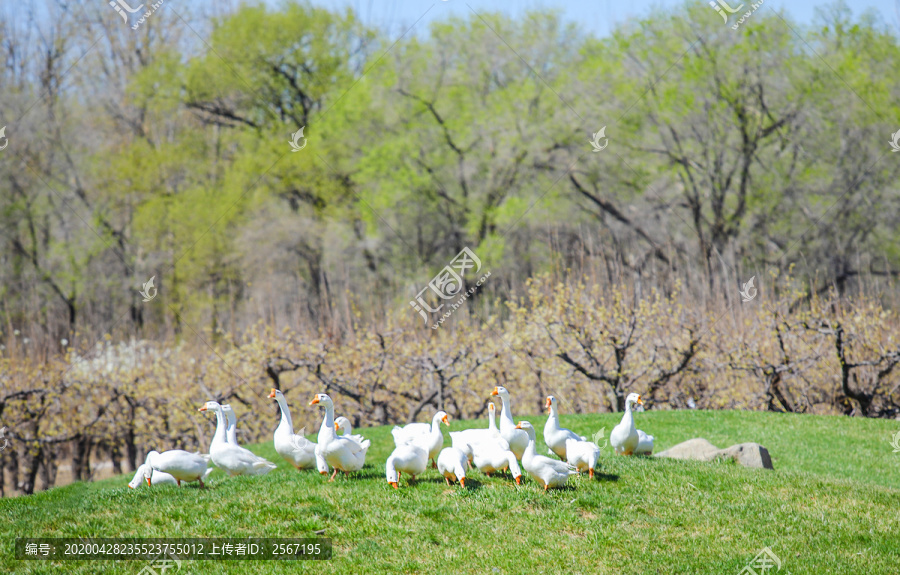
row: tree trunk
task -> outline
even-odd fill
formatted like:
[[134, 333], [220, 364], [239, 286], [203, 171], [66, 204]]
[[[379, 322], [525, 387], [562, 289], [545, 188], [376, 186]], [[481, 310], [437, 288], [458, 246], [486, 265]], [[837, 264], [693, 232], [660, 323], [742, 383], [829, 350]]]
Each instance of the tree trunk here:
[[25, 495], [30, 495], [34, 493], [36, 479], [39, 469], [40, 459], [42, 455], [42, 447], [39, 442], [33, 442], [29, 445], [26, 445], [25, 462], [23, 469], [23, 477], [21, 489]]
[[55, 485], [58, 470], [57, 461], [59, 454], [59, 448], [55, 447], [46, 447], [41, 461], [41, 477], [44, 490], [49, 489]]
[[138, 452], [135, 440], [135, 433], [133, 425], [129, 425], [124, 435], [127, 461], [131, 471], [136, 471], [139, 464], [138, 461]]
[[73, 444], [72, 467], [73, 480], [78, 481], [86, 481], [90, 479], [90, 454], [92, 443], [90, 436], [80, 434], [74, 440]]

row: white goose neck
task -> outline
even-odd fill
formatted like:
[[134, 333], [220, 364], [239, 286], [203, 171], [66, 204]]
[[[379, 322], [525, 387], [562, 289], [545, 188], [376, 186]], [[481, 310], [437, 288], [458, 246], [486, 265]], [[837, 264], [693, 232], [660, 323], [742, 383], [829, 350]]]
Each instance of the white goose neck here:
[[334, 429], [334, 409], [333, 405], [329, 405], [325, 407], [325, 412], [324, 425], [329, 428]]
[[501, 413], [501, 418], [513, 423], [515, 422], [511, 413], [510, 400], [508, 396], [501, 395], [502, 408]]
[[221, 408], [215, 409], [217, 424], [214, 438], [214, 442], [226, 442], [226, 426], [224, 413], [222, 412]]
[[549, 418], [554, 421], [558, 423], [558, 413], [557, 413], [555, 405], [551, 403], [549, 415]]
[[536, 454], [535, 438], [534, 440], [529, 433], [529, 441], [527, 446], [524, 452], [522, 457], [523, 463], [526, 458], [530, 459], [534, 457]]
[[286, 401], [283, 396], [281, 397], [276, 396], [276, 399], [279, 405], [281, 412], [281, 419], [279, 427], [286, 427], [288, 431], [293, 432], [293, 428], [291, 415]]
[[626, 406], [625, 413], [623, 417], [623, 421], [627, 423], [632, 430], [635, 426], [630, 402], [626, 402]]

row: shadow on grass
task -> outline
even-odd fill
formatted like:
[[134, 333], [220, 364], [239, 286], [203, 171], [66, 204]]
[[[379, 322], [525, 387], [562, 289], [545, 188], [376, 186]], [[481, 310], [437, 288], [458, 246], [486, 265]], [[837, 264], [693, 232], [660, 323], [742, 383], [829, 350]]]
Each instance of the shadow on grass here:
[[594, 476], [594, 480], [602, 482], [612, 481], [614, 482], [619, 480], [619, 475], [603, 473], [595, 471]]

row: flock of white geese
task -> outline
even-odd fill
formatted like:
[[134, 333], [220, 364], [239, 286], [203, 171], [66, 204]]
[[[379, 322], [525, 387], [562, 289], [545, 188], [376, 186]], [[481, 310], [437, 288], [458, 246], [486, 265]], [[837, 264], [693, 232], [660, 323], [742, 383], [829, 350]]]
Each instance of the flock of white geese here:
[[[512, 415], [509, 391], [503, 387], [495, 387], [490, 395], [501, 398], [500, 426], [495, 421], [495, 405], [489, 404], [489, 427], [450, 432], [451, 447], [445, 447], [441, 424], [449, 425], [449, 415], [439, 410], [429, 423], [413, 423], [392, 429], [395, 447], [385, 464], [386, 481], [397, 489], [403, 472], [409, 476], [408, 482], [425, 471], [429, 462], [442, 474], [448, 485], [457, 482], [464, 488], [467, 471], [476, 468], [487, 475], [508, 470], [517, 484], [521, 484], [522, 468], [545, 490], [564, 487], [571, 475], [587, 472], [592, 479], [601, 453], [598, 445], [560, 425], [556, 397], [548, 396], [545, 401], [549, 414], [543, 433], [548, 455], [557, 455], [558, 460], [537, 453], [535, 429], [528, 421], [515, 422]], [[218, 424], [207, 454], [191, 453], [183, 450], [151, 451], [128, 486], [136, 488], [146, 479], [147, 485], [170, 484], [198, 481], [201, 487], [211, 471], [210, 462], [230, 475], [262, 475], [276, 468], [275, 464], [238, 445], [236, 438], [236, 417], [230, 406], [209, 401], [198, 411], [215, 413]], [[317, 394], [310, 403], [324, 409], [324, 417], [315, 443], [307, 440], [302, 433], [295, 435], [289, 407], [281, 391], [273, 388], [268, 397], [277, 401], [281, 411], [281, 420], [274, 433], [274, 446], [277, 453], [299, 470], [316, 468], [323, 475], [332, 469], [331, 482], [339, 471], [349, 474], [363, 468], [370, 441], [353, 433], [349, 419], [334, 416], [334, 403], [327, 394]], [[619, 455], [648, 455], [652, 453], [654, 437], [635, 428], [632, 406], [643, 403], [639, 394], [632, 393], [626, 399], [624, 417], [609, 435], [609, 443]]]

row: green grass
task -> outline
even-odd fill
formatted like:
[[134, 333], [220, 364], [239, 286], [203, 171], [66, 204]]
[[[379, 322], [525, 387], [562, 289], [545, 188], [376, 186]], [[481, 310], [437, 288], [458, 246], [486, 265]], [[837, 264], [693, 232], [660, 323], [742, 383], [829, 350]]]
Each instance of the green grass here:
[[[315, 472], [298, 473], [277, 457], [271, 443], [252, 446], [254, 451], [279, 463], [279, 469], [263, 477], [228, 478], [216, 470], [206, 490], [174, 487], [127, 489], [129, 476], [59, 488], [32, 496], [0, 501], [0, 524], [5, 546], [0, 571], [18, 573], [138, 573], [145, 561], [45, 563], [12, 560], [15, 536], [80, 537], [309, 537], [322, 528], [335, 545], [332, 561], [290, 562], [194, 561], [166, 574], [336, 573], [576, 573], [627, 574], [650, 573], [738, 573], [763, 547], [770, 546], [784, 563], [780, 573], [897, 574], [900, 563], [900, 453], [893, 453], [888, 439], [900, 428], [900, 421], [746, 412], [661, 411], [637, 414], [639, 426], [657, 437], [657, 451], [693, 437], [705, 437], [720, 447], [755, 440], [770, 449], [776, 471], [752, 470], [727, 462], [706, 463], [616, 456], [604, 448], [599, 479], [572, 478], [569, 489], [544, 493], [532, 480], [517, 488], [511, 480], [472, 472], [469, 489], [448, 488], [434, 469], [426, 472], [415, 485], [393, 490], [385, 483], [382, 466], [393, 445], [388, 427], [358, 430], [373, 441], [365, 469], [356, 476], [329, 484]], [[563, 424], [587, 436], [605, 426], [607, 435], [619, 418], [611, 414], [562, 417]], [[452, 422], [452, 429], [486, 425], [482, 422]], [[544, 417], [528, 417], [541, 431]]]

